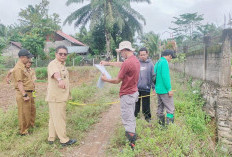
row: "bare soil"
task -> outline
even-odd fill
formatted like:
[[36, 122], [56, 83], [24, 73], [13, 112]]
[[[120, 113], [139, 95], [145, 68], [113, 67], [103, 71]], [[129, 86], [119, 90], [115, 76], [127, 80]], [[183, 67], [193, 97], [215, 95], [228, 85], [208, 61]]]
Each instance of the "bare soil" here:
[[105, 152], [112, 136], [114, 132], [118, 125], [117, 125], [120, 120], [120, 104], [113, 104], [107, 112], [102, 113], [102, 118], [100, 118], [99, 123], [97, 123], [92, 127], [94, 128], [88, 132], [90, 133], [87, 133], [86, 138], [82, 141], [80, 145], [76, 147], [74, 147], [64, 150], [63, 155], [63, 156], [72, 157], [102, 157], [107, 156]]
[[[16, 104], [15, 91], [13, 82], [12, 82], [9, 84], [7, 84], [5, 79], [4, 78], [2, 82], [0, 82], [0, 108], [2, 108], [4, 112], [5, 111], [11, 106]], [[96, 71], [91, 70], [87, 73], [79, 73], [75, 71], [71, 71], [70, 74], [70, 78], [71, 88], [75, 87], [84, 83], [87, 83], [92, 81], [96, 73], [95, 73]], [[37, 82], [35, 83], [36, 89], [36, 96], [37, 101], [39, 99], [44, 100], [46, 95], [47, 85], [47, 83], [41, 82]], [[2, 77], [5, 78], [5, 76]]]

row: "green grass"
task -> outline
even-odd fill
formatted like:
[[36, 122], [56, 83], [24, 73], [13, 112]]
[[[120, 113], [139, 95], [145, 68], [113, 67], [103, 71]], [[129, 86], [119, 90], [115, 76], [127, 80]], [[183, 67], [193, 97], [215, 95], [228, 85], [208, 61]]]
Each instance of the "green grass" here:
[[41, 82], [44, 83], [48, 81], [44, 80], [37, 80], [34, 82], [39, 82], [37, 83]]
[[47, 67], [43, 67], [41, 68], [36, 68], [35, 70], [37, 79], [42, 80], [46, 80], [48, 76], [47, 73]]
[[[26, 156], [30, 157], [37, 156], [62, 156], [62, 148], [60, 145], [59, 140], [56, 140], [54, 145], [47, 144], [48, 130], [48, 121], [49, 117], [48, 112], [48, 107], [47, 103], [43, 100], [36, 100], [36, 110], [37, 108], [35, 128], [28, 131], [31, 133], [29, 136], [24, 136], [22, 137], [18, 135], [18, 125], [17, 110], [16, 106], [13, 106], [7, 110], [7, 112], [0, 111], [0, 156], [16, 156]], [[103, 103], [108, 102], [115, 101], [118, 97], [119, 86], [115, 85], [109, 86], [105, 86], [104, 89], [100, 89], [96, 88], [96, 82], [100, 73], [98, 73], [94, 70], [95, 76], [92, 82], [88, 84], [83, 84], [72, 89], [72, 93], [73, 101], [83, 102], [91, 104], [100, 104], [92, 106], [91, 105], [83, 106], [77, 106], [67, 105], [67, 133], [69, 137], [77, 139], [78, 141], [76, 145], [79, 145], [81, 140], [85, 135], [91, 128], [94, 123], [98, 122], [100, 114], [108, 109], [109, 105], [102, 105]], [[77, 70], [80, 71], [91, 72], [94, 68], [93, 67], [89, 68], [84, 68]], [[116, 76], [118, 69], [116, 68], [110, 68], [111, 74]]]
[[[192, 157], [207, 156], [209, 157], [214, 156], [229, 156], [228, 154], [224, 153], [220, 150], [220, 144], [214, 146], [215, 141], [213, 141], [215, 135], [214, 133], [216, 129], [214, 125], [211, 125], [211, 120], [209, 116], [202, 110], [202, 106], [204, 105], [204, 101], [201, 96], [200, 92], [200, 88], [201, 82], [197, 81], [194, 85], [194, 87], [191, 86], [192, 80], [186, 80], [179, 74], [172, 74], [172, 81], [173, 89], [177, 91], [174, 93], [175, 113], [175, 123], [165, 128], [160, 127], [156, 119], [154, 112], [153, 115], [153, 119], [151, 123], [147, 123], [144, 119], [137, 119], [137, 126], [136, 131], [138, 134], [138, 139], [136, 142], [136, 148], [133, 152], [128, 145], [125, 135], [125, 129], [120, 125], [114, 136], [111, 141], [110, 147], [108, 149], [108, 155], [111, 156], [125, 157], [144, 156], [159, 156], [163, 157], [170, 156], [194, 156]], [[153, 104], [152, 110], [155, 110], [156, 106]]]

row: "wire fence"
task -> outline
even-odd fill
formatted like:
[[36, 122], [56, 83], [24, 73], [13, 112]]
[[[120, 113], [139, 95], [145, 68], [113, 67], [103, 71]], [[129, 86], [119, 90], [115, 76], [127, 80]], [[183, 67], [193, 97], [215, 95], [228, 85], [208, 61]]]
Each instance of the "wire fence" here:
[[[75, 58], [66, 61], [66, 66], [70, 67], [73, 66], [73, 67], [76, 66], [93, 66], [95, 64], [99, 64], [101, 60], [100, 58], [85, 58], [83, 57], [82, 59], [78, 60]], [[4, 61], [3, 61], [0, 63], [2, 68], [4, 68], [8, 69], [13, 68], [16, 64], [18, 60], [18, 58], [14, 58], [10, 57], [9, 58], [5, 58]], [[52, 60], [53, 59], [48, 59], [44, 60], [40, 59], [34, 59], [33, 62], [32, 67], [36, 68], [37, 67], [47, 67], [48, 65]]]
[[220, 33], [219, 35], [211, 36], [201, 36], [201, 37], [194, 41], [194, 40], [185, 41], [182, 45], [178, 46], [177, 51], [177, 53], [189, 53], [197, 51], [202, 51], [203, 53], [203, 51], [206, 46], [208, 47], [217, 46], [221, 46], [222, 44], [222, 36]]

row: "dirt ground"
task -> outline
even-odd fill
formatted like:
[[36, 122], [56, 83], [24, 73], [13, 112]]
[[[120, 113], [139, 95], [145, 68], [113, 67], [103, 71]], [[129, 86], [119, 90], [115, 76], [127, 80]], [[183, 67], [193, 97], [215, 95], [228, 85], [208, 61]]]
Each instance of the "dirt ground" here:
[[[7, 84], [5, 79], [3, 79], [0, 83], [0, 108], [2, 108], [4, 112], [5, 111], [11, 106], [14, 105], [16, 105], [15, 92], [14, 85], [12, 81], [10, 84]], [[71, 88], [82, 84], [83, 83], [87, 83], [93, 80], [94, 77], [96, 73], [95, 72], [97, 71], [91, 71], [88, 73], [79, 73], [75, 71], [71, 71], [70, 74], [70, 78]], [[36, 89], [36, 99], [45, 99], [47, 87], [47, 83], [41, 82], [37, 82], [35, 83]]]
[[108, 111], [103, 113], [101, 118], [98, 123], [94, 125], [92, 130], [87, 134], [85, 139], [83, 140], [79, 146], [70, 148], [68, 150], [64, 150], [63, 155], [63, 156], [72, 157], [102, 157], [106, 156], [106, 152], [105, 152], [112, 136], [114, 132], [118, 125], [117, 125], [120, 121], [120, 104], [113, 104]]

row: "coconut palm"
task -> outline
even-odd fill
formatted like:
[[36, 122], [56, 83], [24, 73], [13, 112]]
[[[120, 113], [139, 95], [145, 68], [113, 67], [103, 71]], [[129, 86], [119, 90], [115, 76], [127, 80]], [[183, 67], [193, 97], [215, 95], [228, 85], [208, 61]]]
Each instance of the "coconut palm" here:
[[141, 40], [141, 44], [142, 42], [144, 47], [145, 46], [148, 50], [149, 51], [151, 56], [153, 56], [158, 53], [159, 49], [160, 38], [159, 35], [158, 35], [151, 31], [151, 32], [145, 34], [138, 38]]
[[[145, 25], [145, 20], [143, 16], [139, 13], [133, 9], [131, 7], [130, 3], [133, 2], [145, 2], [150, 3], [150, 0], [90, 0], [90, 3], [75, 11], [68, 16], [64, 22], [64, 24], [68, 23], [69, 24], [73, 24], [71, 23], [75, 21], [74, 26], [76, 27], [81, 26], [85, 26], [89, 21], [90, 23], [90, 29], [94, 27], [97, 24], [102, 21], [105, 28], [106, 46], [107, 53], [106, 55], [107, 57], [111, 57], [110, 43], [111, 39], [111, 33], [115, 24], [121, 29], [122, 31], [125, 26], [129, 26], [130, 29], [135, 31], [139, 33], [142, 32], [142, 24], [139, 22], [142, 21]], [[82, 3], [88, 0], [68, 0], [66, 3], [67, 7], [68, 6], [74, 3]]]

